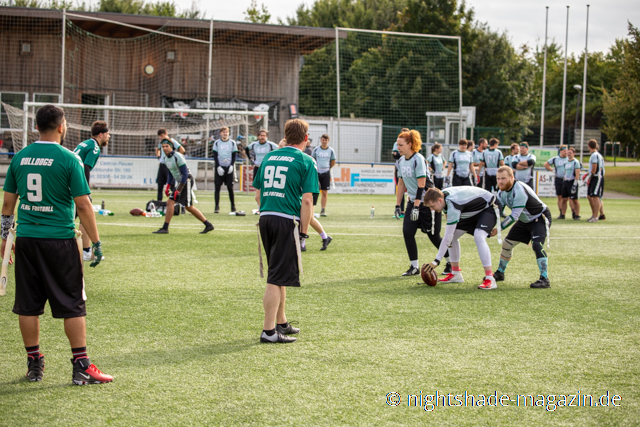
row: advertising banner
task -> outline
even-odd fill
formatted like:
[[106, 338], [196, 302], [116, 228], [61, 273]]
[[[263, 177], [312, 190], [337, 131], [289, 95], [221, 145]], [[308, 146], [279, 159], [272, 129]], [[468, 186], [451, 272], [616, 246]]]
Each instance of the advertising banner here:
[[[394, 165], [377, 165], [373, 166], [341, 164], [332, 168], [334, 185], [329, 191], [330, 194], [380, 194], [391, 195], [395, 194], [394, 171]], [[253, 166], [248, 167], [242, 166], [239, 178], [242, 191], [255, 191], [251, 184], [253, 181]]]
[[[555, 172], [545, 170], [536, 171], [536, 189], [538, 197], [551, 197], [555, 198], [556, 196], [554, 181], [555, 179]], [[585, 183], [581, 180], [579, 181], [578, 194], [579, 198], [587, 198], [587, 187]]]
[[378, 194], [391, 195], [395, 194], [394, 172], [395, 170], [393, 165], [377, 165], [373, 166], [341, 164], [333, 167], [332, 169], [335, 186], [332, 186], [328, 193], [335, 194]]
[[[147, 188], [156, 188], [157, 176], [159, 164], [157, 159], [153, 158], [111, 157], [101, 156], [91, 172], [90, 179], [91, 185], [97, 187]], [[198, 161], [187, 159], [187, 165], [194, 176], [197, 173]]]

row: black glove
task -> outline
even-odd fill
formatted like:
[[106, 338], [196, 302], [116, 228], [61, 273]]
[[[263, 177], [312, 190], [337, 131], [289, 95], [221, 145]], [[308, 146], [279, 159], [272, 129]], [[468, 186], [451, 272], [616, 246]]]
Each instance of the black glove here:
[[402, 214], [401, 209], [399, 205], [396, 205], [395, 207], [394, 216], [396, 219], [400, 219]]

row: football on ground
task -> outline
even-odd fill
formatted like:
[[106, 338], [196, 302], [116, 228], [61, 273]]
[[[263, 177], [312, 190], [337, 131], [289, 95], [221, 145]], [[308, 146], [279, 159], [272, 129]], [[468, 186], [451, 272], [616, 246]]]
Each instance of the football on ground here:
[[426, 269], [426, 268], [428, 264], [423, 264], [422, 268], [421, 269], [421, 275], [424, 282], [425, 283], [429, 286], [435, 286], [438, 282], [438, 277], [434, 269], [429, 272]]
[[141, 216], [145, 213], [144, 212], [142, 209], [138, 208], [133, 208], [130, 212], [131, 215], [136, 216]]

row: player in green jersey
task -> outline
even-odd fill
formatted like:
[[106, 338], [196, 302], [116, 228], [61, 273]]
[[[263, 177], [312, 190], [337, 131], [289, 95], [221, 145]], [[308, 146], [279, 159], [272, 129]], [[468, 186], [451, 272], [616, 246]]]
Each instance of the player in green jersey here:
[[313, 194], [319, 192], [318, 174], [315, 163], [311, 157], [303, 153], [308, 137], [308, 123], [298, 119], [288, 120], [285, 126], [285, 137], [287, 146], [266, 155], [257, 176], [254, 177], [253, 186], [257, 189], [255, 199], [260, 203], [260, 216], [259, 227], [268, 262], [268, 276], [263, 302], [265, 316], [260, 341], [264, 343], [288, 343], [297, 340], [286, 335], [299, 333], [299, 329], [292, 326], [287, 322], [285, 311], [286, 286], [300, 287], [299, 277], [301, 265], [300, 238], [308, 238], [307, 232], [313, 212]]
[[63, 318], [65, 332], [72, 348], [73, 384], [81, 385], [111, 382], [113, 378], [97, 369], [87, 356], [86, 343], [86, 309], [82, 257], [75, 239], [74, 206], [92, 242], [95, 259], [90, 266], [96, 267], [102, 259], [102, 250], [92, 205], [89, 197], [90, 191], [84, 174], [83, 165], [78, 156], [61, 145], [65, 137], [67, 126], [63, 109], [53, 105], [45, 105], [36, 112], [36, 125], [40, 135], [39, 140], [27, 146], [14, 156], [8, 169], [4, 187], [4, 199], [1, 224], [2, 245], [0, 253], [4, 254], [7, 236], [14, 221], [14, 213], [19, 198], [15, 251], [15, 275], [16, 291], [13, 312], [19, 315], [19, 324], [28, 358], [27, 378], [31, 381], [42, 381], [44, 372], [44, 357], [40, 352], [40, 329], [39, 316], [43, 314], [45, 305], [48, 300], [53, 318]]
[[166, 191], [167, 196], [169, 196], [169, 188], [175, 182], [177, 187], [172, 193], [168, 200], [167, 204], [165, 220], [163, 227], [152, 233], [159, 234], [168, 234], [170, 222], [174, 213], [175, 202], [183, 205], [187, 211], [193, 215], [205, 225], [205, 229], [199, 234], [205, 234], [215, 229], [214, 227], [198, 209], [193, 206], [194, 197], [192, 193], [195, 186], [195, 181], [189, 170], [184, 156], [175, 150], [171, 140], [166, 139], [162, 141], [162, 147], [165, 154], [165, 164], [171, 174], [168, 177]]
[[[88, 184], [90, 183], [90, 172], [95, 166], [101, 153], [101, 148], [107, 147], [110, 137], [107, 123], [104, 121], [95, 121], [91, 127], [91, 138], [78, 144], [74, 151], [80, 158], [84, 165], [85, 176]], [[91, 247], [90, 249], [91, 242], [81, 222], [79, 228], [82, 233], [83, 253], [83, 260], [88, 261], [92, 260]]]

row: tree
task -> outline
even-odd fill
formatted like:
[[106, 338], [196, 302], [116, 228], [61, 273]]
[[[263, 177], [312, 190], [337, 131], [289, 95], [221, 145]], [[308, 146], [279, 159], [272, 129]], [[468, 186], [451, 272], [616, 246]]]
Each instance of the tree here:
[[247, 10], [242, 14], [246, 15], [245, 17], [245, 21], [255, 23], [268, 24], [271, 18], [271, 15], [268, 11], [267, 7], [263, 4], [261, 4], [261, 8], [259, 11], [257, 4], [257, 0], [251, 0], [251, 3]]
[[604, 95], [604, 112], [606, 117], [603, 130], [612, 141], [621, 142], [624, 147], [628, 146], [633, 149], [639, 146], [637, 140], [640, 130], [640, 31], [629, 22], [628, 29], [630, 38], [617, 44], [616, 47], [621, 48], [618, 52], [622, 60], [615, 87], [611, 92], [606, 91]]
[[[204, 14], [197, 7], [197, 3], [193, 2], [191, 8], [178, 13], [177, 5], [172, 1], [159, 1], [155, 3], [147, 3], [143, 0], [100, 0], [99, 4], [92, 8], [88, 6], [85, 2], [74, 4], [73, 0], [14, 0], [13, 5], [18, 7], [42, 8], [63, 10], [64, 9], [80, 11], [110, 12], [115, 13], [187, 18], [194, 19], [202, 18]], [[0, 6], [8, 6], [8, 0], [0, 0]]]

